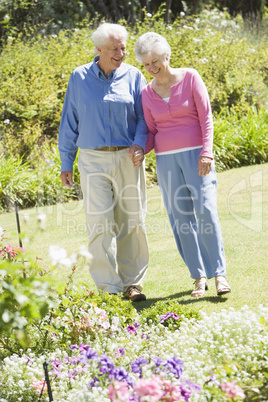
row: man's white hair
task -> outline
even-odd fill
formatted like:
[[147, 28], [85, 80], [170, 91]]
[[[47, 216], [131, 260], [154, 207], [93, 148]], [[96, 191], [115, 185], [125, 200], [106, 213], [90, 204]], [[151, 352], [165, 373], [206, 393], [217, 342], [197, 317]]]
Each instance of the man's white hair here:
[[125, 27], [122, 26], [118, 24], [106, 23], [102, 23], [92, 35], [91, 37], [93, 41], [96, 48], [104, 45], [108, 42], [111, 37], [118, 37], [123, 38], [127, 40], [128, 33]]
[[148, 32], [144, 34], [137, 40], [135, 47], [135, 53], [137, 61], [138, 61], [142, 63], [142, 59], [149, 56], [153, 53], [155, 53], [159, 55], [163, 55], [167, 54], [170, 59], [171, 51], [171, 50], [170, 46], [165, 38], [161, 35], [154, 32]]

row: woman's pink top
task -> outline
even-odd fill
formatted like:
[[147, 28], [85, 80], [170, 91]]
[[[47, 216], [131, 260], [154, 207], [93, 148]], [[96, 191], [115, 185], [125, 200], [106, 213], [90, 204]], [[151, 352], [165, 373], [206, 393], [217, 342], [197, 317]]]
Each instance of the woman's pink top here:
[[194, 69], [186, 69], [185, 74], [181, 81], [171, 87], [171, 94], [168, 102], [165, 102], [159, 95], [155, 93], [150, 84], [145, 87], [142, 92], [142, 100], [144, 115], [149, 131], [145, 152], [148, 153], [154, 148], [156, 154], [165, 154], [178, 152], [196, 148], [202, 148], [200, 155], [213, 158], [212, 150], [213, 142], [213, 121], [208, 93], [205, 85], [198, 72]]

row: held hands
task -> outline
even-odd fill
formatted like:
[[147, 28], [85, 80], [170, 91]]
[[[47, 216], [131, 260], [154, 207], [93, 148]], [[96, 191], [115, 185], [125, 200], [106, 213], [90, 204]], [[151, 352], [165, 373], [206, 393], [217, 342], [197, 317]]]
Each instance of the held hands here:
[[133, 165], [134, 167], [138, 167], [141, 166], [144, 159], [144, 152], [143, 148], [138, 145], [134, 144], [128, 149], [128, 150], [131, 161], [132, 159]]
[[201, 156], [199, 157], [198, 166], [198, 172], [200, 176], [205, 176], [210, 173], [211, 170], [212, 160], [211, 158], [205, 156]]
[[74, 186], [73, 177], [73, 172], [71, 171], [63, 171], [60, 176], [60, 178], [62, 182], [63, 186], [64, 186], [70, 189]]

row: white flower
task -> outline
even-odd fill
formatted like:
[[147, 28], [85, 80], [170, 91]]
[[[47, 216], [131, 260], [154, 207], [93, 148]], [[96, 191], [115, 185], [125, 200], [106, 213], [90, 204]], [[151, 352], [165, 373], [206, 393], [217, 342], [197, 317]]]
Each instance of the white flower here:
[[195, 28], [185, 25], [183, 25], [183, 28], [186, 29], [192, 30]]
[[9, 119], [5, 119], [4, 122], [4, 124], [9, 124], [10, 122], [10, 120]]
[[150, 13], [146, 13], [146, 16], [150, 18], [152, 17], [152, 14]]
[[67, 257], [67, 253], [65, 249], [57, 245], [52, 245], [50, 246], [49, 247], [49, 257], [52, 265], [54, 266], [60, 263], [62, 263]]
[[39, 224], [40, 229], [45, 229], [46, 217], [46, 215], [44, 214], [40, 214], [38, 215], [37, 216], [37, 220]]
[[78, 255], [81, 256], [85, 257], [88, 261], [91, 261], [93, 258], [92, 254], [87, 250], [86, 246], [82, 245], [81, 245], [79, 249]]
[[180, 12], [180, 16], [183, 17], [185, 16], [185, 13], [184, 12]]
[[24, 218], [24, 222], [27, 223], [29, 222], [29, 214], [27, 213], [25, 213], [23, 217]]
[[0, 226], [0, 242], [2, 240], [4, 233], [5, 232], [3, 228]]
[[203, 58], [199, 60], [204, 64], [208, 62], [209, 60], [207, 58]]

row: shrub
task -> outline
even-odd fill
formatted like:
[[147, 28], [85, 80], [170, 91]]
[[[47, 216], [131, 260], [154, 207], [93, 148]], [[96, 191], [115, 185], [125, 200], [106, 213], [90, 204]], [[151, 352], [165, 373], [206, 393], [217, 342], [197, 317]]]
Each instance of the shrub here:
[[173, 331], [179, 328], [183, 320], [197, 320], [201, 318], [197, 310], [186, 307], [181, 305], [177, 302], [168, 300], [164, 301], [159, 301], [149, 308], [141, 312], [140, 315], [141, 322], [146, 323], [149, 325], [157, 325], [161, 323], [162, 325], [167, 326], [169, 330]]

